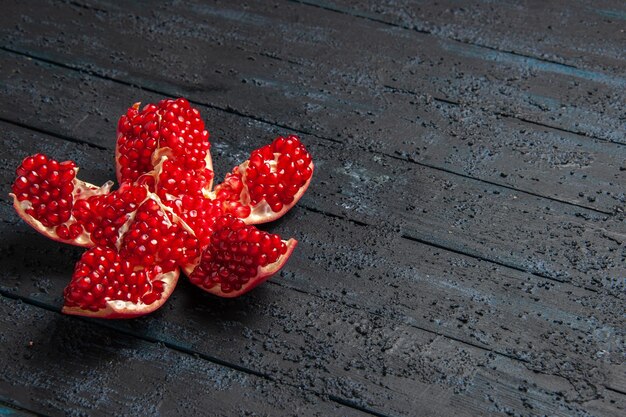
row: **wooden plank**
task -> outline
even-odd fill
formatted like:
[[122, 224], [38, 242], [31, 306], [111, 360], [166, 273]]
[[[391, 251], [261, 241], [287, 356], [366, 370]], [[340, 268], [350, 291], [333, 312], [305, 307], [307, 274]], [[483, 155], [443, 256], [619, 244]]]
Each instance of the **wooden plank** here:
[[[162, 310], [138, 323], [128, 322], [118, 324], [127, 331], [257, 370], [278, 380], [349, 400], [381, 412], [410, 416], [412, 410], [425, 407], [431, 415], [459, 414], [459, 406], [470, 415], [487, 414], [497, 406], [525, 410], [524, 400], [510, 393], [536, 383], [528, 397], [531, 404], [546, 414], [564, 415], [565, 402], [593, 398], [594, 389], [612, 399], [610, 370], [624, 348], [620, 343], [620, 303], [565, 284], [537, 281], [535, 277], [407, 241], [381, 229], [366, 227], [297, 209], [271, 229], [300, 239], [299, 249], [276, 282], [281, 285], [268, 285], [239, 300], [217, 300], [184, 283]], [[81, 250], [43, 239], [16, 219], [9, 206], [3, 203], [3, 217], [10, 220], [1, 226], [4, 248], [0, 251], [5, 269], [2, 291], [59, 308], [61, 291]], [[4, 124], [5, 142], [15, 144], [5, 166], [14, 166], [24, 150], [36, 147], [61, 155], [71, 149], [83, 164], [106, 167], [106, 151], [65, 142]], [[600, 401], [594, 406], [609, 413], [616, 406]], [[8, 169], [2, 173], [2, 183], [12, 181]], [[592, 409], [575, 406], [571, 415]], [[602, 351], [601, 361], [589, 358]], [[568, 340], [584, 340], [569, 347]], [[589, 337], [602, 331], [603, 337]], [[449, 360], [460, 355], [462, 361]], [[94, 172], [106, 173], [105, 167]]]
[[[440, 171], [360, 150], [345, 149], [343, 145], [305, 135], [304, 140], [311, 149], [319, 168], [312, 185], [302, 202], [304, 206], [357, 221], [376, 225], [385, 224], [407, 236], [556, 280], [571, 282], [578, 287], [623, 297], [626, 251], [623, 237], [626, 231], [622, 213], [613, 217]], [[113, 149], [115, 120], [129, 104], [140, 99], [157, 101], [160, 97], [83, 74], [18, 59], [9, 62], [19, 70], [9, 74], [7, 85], [2, 92], [12, 105], [1, 106], [0, 117], [21, 122], [54, 133], [96, 143], [103, 148]], [[251, 150], [264, 144], [279, 131], [276, 127], [201, 107], [209, 128], [214, 134], [215, 160], [219, 178], [234, 165], [240, 163]], [[113, 176], [102, 176], [101, 182]]]
[[153, 343], [149, 343], [88, 321], [74, 319], [0, 296], [0, 324], [2, 339], [0, 346], [3, 368], [0, 378], [0, 395], [28, 408], [52, 416], [78, 415], [101, 416], [160, 416], [169, 415], [202, 416], [260, 415], [265, 416], [339, 415], [364, 416], [361, 412], [258, 376], [236, 371]]
[[[188, 5], [166, 12], [150, 9], [158, 17], [138, 20], [147, 34], [161, 18], [160, 35], [120, 45], [119, 39], [132, 25], [126, 22], [130, 11], [140, 17], [143, 9], [119, 11], [113, 9], [101, 12], [65, 5], [64, 17], [47, 22], [52, 9], [29, 10], [25, 5], [16, 6], [15, 13], [40, 13], [40, 24], [28, 30], [48, 40], [57, 35], [58, 42], [44, 42], [6, 34], [13, 47], [94, 71], [100, 74], [174, 95], [181, 94], [199, 101], [334, 140], [509, 187], [606, 212], [623, 209], [626, 202], [622, 186], [626, 173], [622, 171], [626, 148], [520, 120], [526, 118], [526, 107], [551, 120], [564, 117], [593, 129], [600, 129], [617, 141], [624, 140], [620, 94], [625, 90], [593, 81], [578, 79], [579, 87], [571, 89], [571, 76], [550, 73], [509, 81], [514, 70], [526, 74], [526, 63], [512, 63], [514, 69], [496, 66], [480, 57], [463, 57], [425, 39], [384, 30], [373, 22], [356, 20], [349, 33], [337, 35], [321, 54], [319, 44], [308, 40], [314, 32], [335, 34], [335, 27], [346, 26], [351, 17], [313, 8], [306, 25], [291, 23], [281, 32], [267, 34], [260, 45], [258, 32], [263, 25], [279, 27], [283, 12], [293, 22], [297, 21], [304, 6], [282, 5], [279, 11], [259, 5], [240, 13], [227, 7]], [[66, 31], [86, 31], [80, 25], [100, 27], [97, 38], [83, 37], [68, 44], [58, 30], [61, 23]], [[123, 47], [129, 50], [119, 52], [119, 63], [102, 56], [101, 47], [112, 50]], [[386, 67], [398, 68], [413, 52], [421, 57], [398, 72], [389, 72]], [[362, 54], [356, 43], [366, 36], [370, 52]], [[171, 20], [195, 23], [194, 29], [166, 24]], [[88, 66], [70, 61], [76, 52]], [[153, 57], [143, 55], [153, 48], [163, 51]], [[605, 93], [614, 98], [592, 102]], [[536, 94], [557, 95], [543, 99]], [[205, 56], [213, 57], [209, 68]], [[501, 113], [520, 116], [502, 118]], [[463, 63], [463, 74], [456, 68]], [[164, 68], [155, 75], [153, 68]], [[160, 57], [172, 57], [166, 63]]]
[[534, 0], [516, 1], [448, 0], [433, 2], [388, 0], [383, 2], [343, 0], [296, 0], [300, 2], [367, 19], [384, 22], [405, 28], [431, 34], [438, 37], [453, 39], [460, 42], [534, 58], [544, 61], [558, 63], [606, 72], [623, 73], [626, 44], [624, 34], [624, 21], [626, 17], [624, 2], [617, 0], [589, 1], [577, 0], [561, 4]]

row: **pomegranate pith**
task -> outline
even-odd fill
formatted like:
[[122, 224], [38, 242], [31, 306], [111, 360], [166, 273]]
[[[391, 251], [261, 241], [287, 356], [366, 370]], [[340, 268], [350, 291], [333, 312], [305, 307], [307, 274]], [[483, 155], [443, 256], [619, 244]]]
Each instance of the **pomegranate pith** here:
[[60, 162], [41, 154], [27, 157], [17, 169], [17, 178], [12, 188], [15, 209], [21, 217], [38, 231], [55, 240], [90, 248], [77, 263], [71, 282], [65, 290], [64, 313], [106, 318], [128, 318], [148, 313], [160, 307], [172, 292], [182, 268], [194, 284], [217, 296], [232, 297], [243, 294], [266, 280], [284, 265], [298, 242], [293, 239], [284, 241], [277, 235], [257, 230], [253, 224], [271, 221], [281, 216], [299, 200], [311, 181], [314, 166], [310, 155], [296, 136], [279, 137], [270, 144], [252, 152], [251, 157], [227, 175], [224, 182], [212, 192], [213, 176], [209, 137], [199, 113], [186, 99], [165, 100], [139, 108], [138, 102], [119, 119], [116, 152], [116, 173], [121, 187], [111, 192], [112, 181], [98, 188], [78, 179], [76, 163], [70, 161]]

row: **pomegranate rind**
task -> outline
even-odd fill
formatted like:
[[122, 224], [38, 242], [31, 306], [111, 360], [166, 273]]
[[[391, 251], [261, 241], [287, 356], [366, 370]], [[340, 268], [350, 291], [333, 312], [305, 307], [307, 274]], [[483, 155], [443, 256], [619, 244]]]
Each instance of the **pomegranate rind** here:
[[64, 314], [107, 319], [124, 319], [133, 318], [145, 315], [157, 310], [168, 300], [175, 288], [180, 275], [180, 271], [177, 267], [175, 270], [157, 275], [153, 280], [159, 280], [165, 283], [163, 292], [161, 294], [161, 298], [150, 304], [145, 304], [141, 302], [135, 303], [129, 301], [115, 300], [110, 300], [106, 302], [106, 308], [95, 311], [87, 310], [78, 307], [71, 307], [65, 306], [61, 309]]
[[[37, 218], [25, 212], [30, 206], [29, 200], [19, 201], [14, 193], [8, 193], [13, 200], [13, 205], [15, 210], [20, 217], [35, 230], [48, 238], [62, 243], [89, 248], [95, 245], [91, 240], [89, 234], [84, 231], [77, 237], [73, 239], [63, 239], [59, 237], [55, 229], [58, 225], [52, 227], [44, 226]], [[108, 194], [113, 186], [113, 181], [108, 181], [100, 187], [94, 185], [75, 178], [73, 181], [74, 185], [74, 190], [73, 195], [76, 202], [77, 196], [81, 199], [87, 199], [92, 196]], [[68, 224], [76, 223], [76, 220], [72, 215], [71, 218], [62, 224]]]
[[[283, 241], [287, 248], [286, 252], [279, 257], [276, 261], [263, 267], [258, 267], [257, 275], [250, 279], [247, 284], [238, 290], [227, 292], [221, 291], [221, 286], [217, 285], [210, 288], [206, 288], [201, 285], [191, 283], [207, 292], [220, 297], [229, 298], [234, 298], [248, 292], [256, 287], [266, 281], [283, 267], [293, 252], [297, 245], [297, 240], [292, 238], [287, 241]], [[189, 277], [193, 273], [195, 266], [188, 265], [183, 272]]]

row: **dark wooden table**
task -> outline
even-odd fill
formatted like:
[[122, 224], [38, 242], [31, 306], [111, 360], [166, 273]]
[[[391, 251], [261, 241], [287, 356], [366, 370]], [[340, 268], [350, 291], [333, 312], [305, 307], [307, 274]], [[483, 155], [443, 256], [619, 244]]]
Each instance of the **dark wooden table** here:
[[[626, 286], [626, 88], [626, 4], [622, 1], [393, 1], [213, 2], [5, 1], [0, 14], [0, 105], [2, 198], [0, 300], [0, 415], [93, 416], [312, 416], [480, 416], [485, 415], [626, 416], [625, 314]], [[184, 95], [201, 111], [211, 133], [217, 178], [279, 134], [298, 133], [311, 151], [317, 167], [311, 188], [295, 209], [267, 229], [301, 242], [282, 273], [244, 297], [227, 301], [205, 294], [183, 280], [162, 310], [141, 319], [122, 321], [90, 320], [60, 315], [63, 289], [82, 250], [45, 240], [17, 217], [7, 196], [20, 159], [37, 151], [77, 162], [85, 179], [99, 184], [114, 177], [113, 155], [117, 118], [133, 103]]]

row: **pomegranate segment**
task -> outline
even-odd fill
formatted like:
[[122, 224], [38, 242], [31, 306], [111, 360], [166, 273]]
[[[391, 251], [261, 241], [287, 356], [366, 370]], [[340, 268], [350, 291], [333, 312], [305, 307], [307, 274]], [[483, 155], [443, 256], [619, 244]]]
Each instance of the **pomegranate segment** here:
[[161, 199], [164, 201], [174, 200], [185, 195], [202, 195], [204, 190], [208, 190], [212, 183], [213, 177], [213, 171], [207, 168], [193, 170], [185, 169], [175, 160], [168, 158], [164, 158], [162, 162], [155, 170], [155, 174], [156, 180], [153, 187]]
[[314, 169], [311, 156], [297, 136], [292, 136], [285, 137], [278, 137], [272, 143], [252, 152], [250, 158], [242, 164], [234, 168], [232, 172], [226, 175], [224, 182], [217, 186], [212, 196], [222, 202], [224, 211], [244, 220], [248, 224], [258, 224], [271, 221], [280, 217], [296, 204], [308, 187], [311, 180]]
[[265, 281], [282, 267], [291, 254], [297, 243], [293, 238], [285, 242], [277, 235], [261, 231], [251, 225], [247, 225], [241, 220], [229, 214], [218, 217], [214, 226], [214, 230], [209, 243], [195, 268], [186, 270], [190, 280], [194, 284], [213, 294], [224, 297], [236, 297], [250, 290]]
[[146, 266], [135, 264], [124, 258], [113, 248], [94, 247], [86, 252], [77, 263], [70, 283], [64, 291], [65, 301], [63, 312], [67, 314], [105, 318], [130, 318], [149, 313], [157, 309], [167, 300], [174, 288], [179, 275], [178, 268], [168, 270], [159, 265], [154, 264]]
[[134, 264], [150, 264], [157, 263], [167, 270], [175, 269], [178, 265], [183, 265], [198, 257], [200, 253], [199, 243], [192, 231], [183, 222], [173, 217], [172, 213], [157, 201], [156, 196], [152, 195], [138, 208], [122, 233], [122, 239], [120, 249], [120, 256]]
[[123, 229], [139, 206], [149, 196], [145, 187], [140, 185], [125, 183], [117, 190], [108, 194], [95, 196], [77, 202], [73, 210], [73, 214], [77, 221], [82, 225], [89, 236], [94, 245], [116, 247]]
[[216, 218], [223, 214], [221, 206], [218, 202], [206, 198], [202, 195], [185, 195], [181, 198], [165, 202], [166, 205], [172, 209], [173, 213], [177, 216], [191, 229], [198, 240], [201, 248], [205, 248], [209, 244]]
[[79, 180], [76, 176], [78, 169], [73, 161], [59, 162], [42, 154], [26, 157], [16, 171], [17, 177], [12, 187], [12, 194], [15, 210], [22, 218], [36, 230], [48, 237], [63, 242], [86, 247], [94, 246], [89, 234], [73, 214], [75, 206], [88, 199], [108, 194], [113, 183], [109, 181], [100, 188]]
[[[120, 183], [137, 181], [142, 175], [150, 173], [163, 158], [172, 159], [179, 168], [189, 171], [198, 171], [203, 175], [209, 177], [208, 190], [212, 187], [212, 164], [210, 153], [209, 135], [197, 109], [191, 107], [188, 101], [184, 98], [174, 99], [165, 99], [156, 104], [149, 104], [139, 111], [140, 103], [136, 103], [120, 119], [118, 123], [118, 138], [116, 148], [116, 174]], [[206, 174], [207, 169], [211, 175]]]

